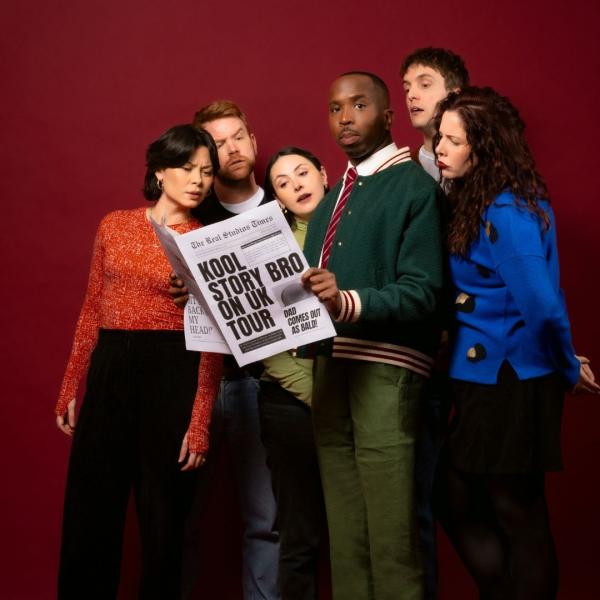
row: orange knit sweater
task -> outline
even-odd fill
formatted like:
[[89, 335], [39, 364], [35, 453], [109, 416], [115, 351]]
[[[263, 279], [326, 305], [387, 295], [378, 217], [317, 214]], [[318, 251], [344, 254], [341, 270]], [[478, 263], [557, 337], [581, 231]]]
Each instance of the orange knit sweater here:
[[[144, 208], [111, 212], [100, 223], [95, 241], [87, 291], [77, 325], [74, 340], [55, 411], [59, 416], [66, 412], [68, 403], [76, 397], [79, 384], [88, 366], [91, 354], [97, 342], [99, 329], [142, 330], [183, 330], [183, 310], [175, 305], [168, 293], [170, 266], [151, 226], [146, 219]], [[189, 452], [206, 452], [209, 444], [208, 428], [213, 404], [218, 392], [222, 370], [222, 354], [204, 353], [199, 367], [197, 391], [188, 432]], [[202, 226], [197, 220], [192, 220], [172, 227], [180, 233], [185, 233]]]

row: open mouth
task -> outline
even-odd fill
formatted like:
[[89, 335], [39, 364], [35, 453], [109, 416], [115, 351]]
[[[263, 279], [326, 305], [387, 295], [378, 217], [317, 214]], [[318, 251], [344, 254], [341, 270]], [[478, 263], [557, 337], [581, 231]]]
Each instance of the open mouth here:
[[442, 170], [447, 169], [448, 167], [446, 164], [440, 161], [438, 161], [437, 164], [439, 169]]
[[305, 194], [301, 194], [297, 199], [297, 203], [301, 203], [311, 198], [312, 194], [308, 193], [303, 193]]

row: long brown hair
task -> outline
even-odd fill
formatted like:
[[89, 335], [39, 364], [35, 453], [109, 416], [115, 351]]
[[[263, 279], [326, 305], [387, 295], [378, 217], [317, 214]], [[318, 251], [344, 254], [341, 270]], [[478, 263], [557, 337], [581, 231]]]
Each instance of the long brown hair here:
[[[503, 190], [509, 190], [515, 197], [517, 202], [538, 216], [546, 230], [550, 223], [548, 215], [538, 204], [539, 199], [549, 200], [546, 184], [536, 169], [534, 161], [524, 135], [525, 125], [517, 110], [508, 99], [489, 88], [466, 87], [459, 92], [449, 94], [438, 106], [434, 119], [435, 127], [438, 133], [442, 116], [445, 111], [452, 111], [458, 114], [466, 131], [467, 140], [471, 148], [473, 165], [462, 178], [445, 180], [445, 185], [451, 208], [451, 214], [447, 235], [449, 253], [465, 256], [471, 244], [478, 239], [482, 215], [485, 210]], [[434, 141], [434, 149], [439, 141], [439, 132]]]

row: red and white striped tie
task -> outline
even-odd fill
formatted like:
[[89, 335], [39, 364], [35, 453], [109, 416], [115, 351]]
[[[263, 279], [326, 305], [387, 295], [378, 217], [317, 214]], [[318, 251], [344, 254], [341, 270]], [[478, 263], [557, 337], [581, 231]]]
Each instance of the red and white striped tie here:
[[335, 208], [327, 229], [323, 245], [321, 264], [321, 268], [326, 268], [336, 231], [345, 205], [351, 193], [352, 189], [357, 177], [357, 171], [353, 166], [347, 171], [343, 190], [339, 200]]

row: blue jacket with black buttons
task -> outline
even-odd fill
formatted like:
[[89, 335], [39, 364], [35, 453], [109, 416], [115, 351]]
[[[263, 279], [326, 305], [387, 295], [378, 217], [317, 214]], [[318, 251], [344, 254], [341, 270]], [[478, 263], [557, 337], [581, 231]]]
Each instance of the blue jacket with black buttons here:
[[450, 256], [450, 268], [455, 291], [456, 327], [450, 365], [451, 378], [486, 384], [496, 383], [498, 372], [503, 361], [507, 359], [521, 380], [542, 376], [554, 372], [561, 374], [570, 386], [578, 381], [580, 364], [575, 356], [565, 302], [559, 284], [559, 266], [554, 215], [548, 202], [539, 200], [539, 204], [550, 216], [550, 227], [544, 231], [542, 220], [507, 192], [502, 192], [484, 212], [478, 238], [472, 245], [466, 258]]

